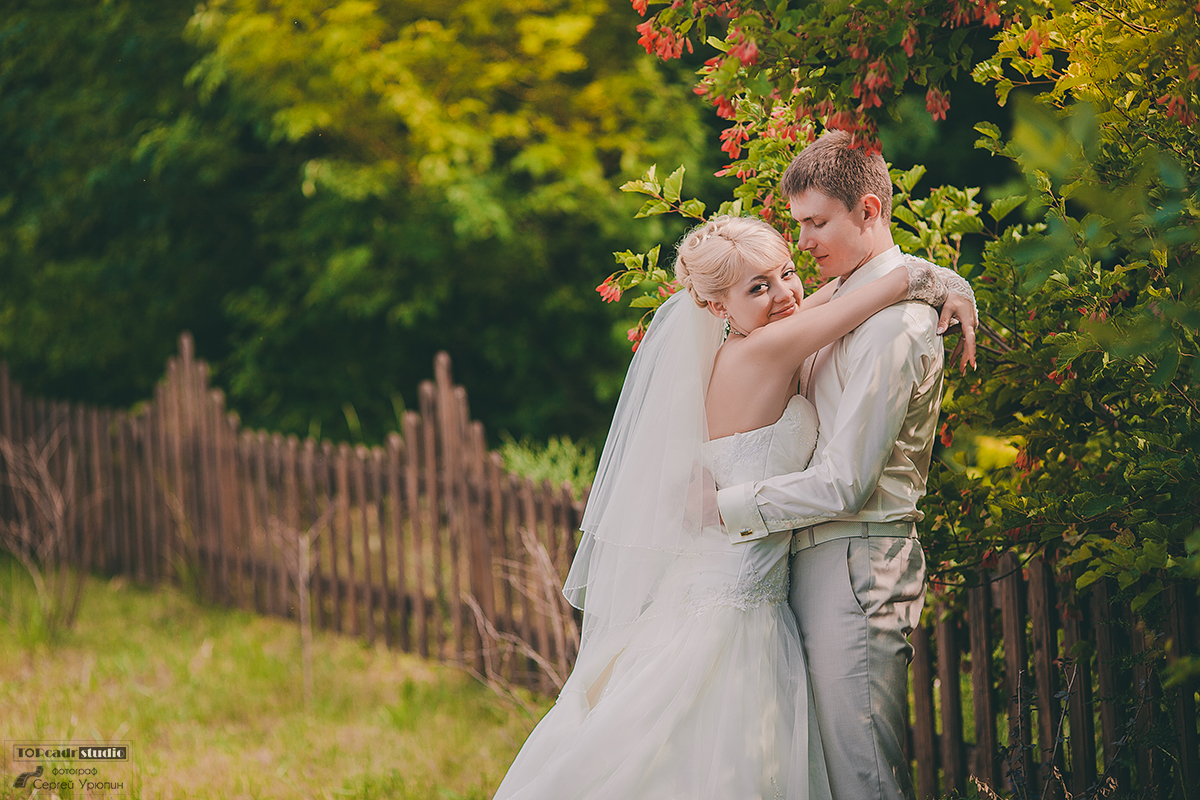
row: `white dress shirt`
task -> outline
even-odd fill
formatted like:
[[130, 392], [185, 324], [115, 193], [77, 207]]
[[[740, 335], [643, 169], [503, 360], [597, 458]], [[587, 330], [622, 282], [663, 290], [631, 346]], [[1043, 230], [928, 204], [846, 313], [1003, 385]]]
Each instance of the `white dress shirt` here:
[[[923, 302], [908, 301], [883, 309], [846, 336], [818, 352], [800, 388], [818, 409], [820, 425], [814, 460], [806, 470], [721, 489], [716, 498], [727, 529], [743, 542], [759, 538], [771, 532], [804, 527], [835, 519], [863, 522], [917, 521], [924, 517], [915, 504], [924, 495], [942, 394], [944, 348], [936, 330], [938, 311]], [[902, 255], [898, 245], [873, 258], [841, 282], [833, 297], [845, 295], [899, 266]]]

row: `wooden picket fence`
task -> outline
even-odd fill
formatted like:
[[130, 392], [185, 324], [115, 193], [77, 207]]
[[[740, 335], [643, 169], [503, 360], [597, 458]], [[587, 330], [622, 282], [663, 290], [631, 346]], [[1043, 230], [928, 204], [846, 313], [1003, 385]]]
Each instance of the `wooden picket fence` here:
[[[46, 456], [46, 474], [68, 490], [61, 558], [96, 572], [150, 584], [166, 580], [188, 586], [208, 601], [263, 613], [311, 619], [313, 625], [463, 666], [498, 687], [523, 686], [550, 693], [567, 676], [578, 645], [577, 618], [558, 591], [574, 553], [583, 504], [566, 486], [539, 485], [505, 471], [498, 454], [487, 452], [482, 424], [470, 420], [466, 393], [452, 382], [449, 356], [435, 358], [435, 378], [419, 387], [419, 413], [410, 411], [383, 447], [352, 446], [246, 430], [227, 409], [186, 334], [152, 400], [130, 413], [27, 398], [0, 364], [0, 437]], [[966, 791], [974, 778], [1014, 796], [1066, 798], [1105, 784], [1118, 787], [1115, 796], [1138, 797], [1139, 787], [1171, 787], [1178, 798], [1200, 795], [1196, 683], [1166, 688], [1156, 681], [1151, 642], [1168, 638], [1171, 657], [1200, 652], [1200, 609], [1194, 588], [1167, 591], [1161, 631], [1134, 627], [1128, 606], [1111, 602], [1114, 587], [1102, 582], [1081, 598], [1044, 561], [1008, 554], [987, 584], [967, 592], [967, 602], [948, 603], [931, 594], [928, 622], [913, 633], [908, 749], [921, 798]], [[10, 486], [0, 486], [0, 520], [20, 519], [31, 503]]]
[[[208, 385], [208, 367], [194, 358], [193, 341], [185, 334], [152, 401], [129, 413], [27, 398], [0, 367], [0, 435], [40, 447], [61, 436], [49, 459], [52, 473], [62, 476], [73, 465], [75, 502], [68, 547], [70, 560], [95, 571], [150, 584], [166, 579], [191, 585], [206, 600], [267, 614], [295, 616], [300, 606], [298, 587], [307, 586], [313, 625], [465, 666], [487, 678], [549, 691], [568, 671], [578, 642], [563, 637], [575, 620], [555, 584], [572, 559], [582, 506], [567, 485], [538, 484], [504, 471], [499, 454], [486, 451], [483, 425], [470, 421], [465, 391], [452, 383], [449, 357], [443, 353], [435, 359], [435, 379], [419, 386], [419, 411], [404, 414], [402, 434], [390, 434], [385, 447], [352, 446], [242, 429], [236, 414], [226, 412], [222, 393]], [[0, 513], [10, 516], [19, 511], [11, 491], [0, 492]]]
[[966, 600], [951, 604], [930, 596], [926, 622], [909, 637], [915, 651], [910, 673], [909, 752], [914, 762], [919, 797], [939, 797], [954, 790], [963, 795], [975, 778], [994, 788], [1004, 787], [1019, 797], [1042, 798], [1093, 797], [1156, 798], [1200, 797], [1200, 757], [1197, 713], [1197, 681], [1166, 688], [1158, 681], [1153, 642], [1166, 640], [1169, 660], [1200, 652], [1200, 607], [1195, 586], [1168, 588], [1163, 595], [1162, 627], [1151, 630], [1135, 624], [1128, 602], [1115, 602], [1116, 584], [1100, 580], [1083, 597], [1075, 593], [1073, 575], [1058, 573], [1040, 556], [1025, 560], [1013, 552], [1002, 557], [989, 582], [966, 591]]

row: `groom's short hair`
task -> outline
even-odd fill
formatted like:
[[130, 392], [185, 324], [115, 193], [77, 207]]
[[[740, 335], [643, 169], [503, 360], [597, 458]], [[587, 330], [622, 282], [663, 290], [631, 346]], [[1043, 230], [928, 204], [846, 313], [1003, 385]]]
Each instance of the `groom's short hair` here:
[[880, 199], [882, 218], [886, 221], [891, 219], [892, 184], [886, 163], [880, 154], [870, 152], [862, 146], [851, 147], [852, 137], [846, 131], [830, 130], [811, 143], [794, 158], [783, 174], [780, 187], [781, 194], [789, 198], [796, 197], [811, 189], [843, 202], [849, 211], [867, 194], [874, 194]]

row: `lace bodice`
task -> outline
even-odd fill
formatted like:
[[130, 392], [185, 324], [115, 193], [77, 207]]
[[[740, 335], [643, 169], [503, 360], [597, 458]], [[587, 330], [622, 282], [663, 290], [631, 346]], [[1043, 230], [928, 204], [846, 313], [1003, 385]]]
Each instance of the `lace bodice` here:
[[812, 404], [801, 395], [792, 397], [779, 420], [772, 425], [718, 439], [709, 443], [709, 466], [719, 488], [804, 469], [807, 465], [815, 448], [817, 433], [817, 414]]
[[[732, 607], [743, 611], [763, 605], [786, 602], [788, 593], [788, 562], [786, 557], [790, 542], [790, 532], [783, 532], [742, 544], [729, 544], [723, 529], [716, 532], [720, 542], [719, 549], [686, 564], [687, 576], [679, 576], [686, 587], [684, 607], [688, 613], [699, 614], [718, 607]], [[708, 444], [708, 465], [719, 488], [804, 469], [816, 448], [817, 416], [814, 406], [803, 397], [795, 396], [790, 401], [780, 419], [772, 425], [714, 440]]]

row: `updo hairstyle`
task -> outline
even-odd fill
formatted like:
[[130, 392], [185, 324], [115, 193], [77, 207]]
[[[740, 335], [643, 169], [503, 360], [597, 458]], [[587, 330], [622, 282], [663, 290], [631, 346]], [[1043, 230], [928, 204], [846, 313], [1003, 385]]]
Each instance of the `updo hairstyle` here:
[[746, 264], [768, 268], [791, 260], [791, 254], [784, 239], [776, 229], [757, 217], [737, 217], [721, 215], [697, 226], [685, 235], [678, 246], [675, 267], [675, 277], [700, 307], [705, 307], [709, 300], [721, 300], [741, 277]]

